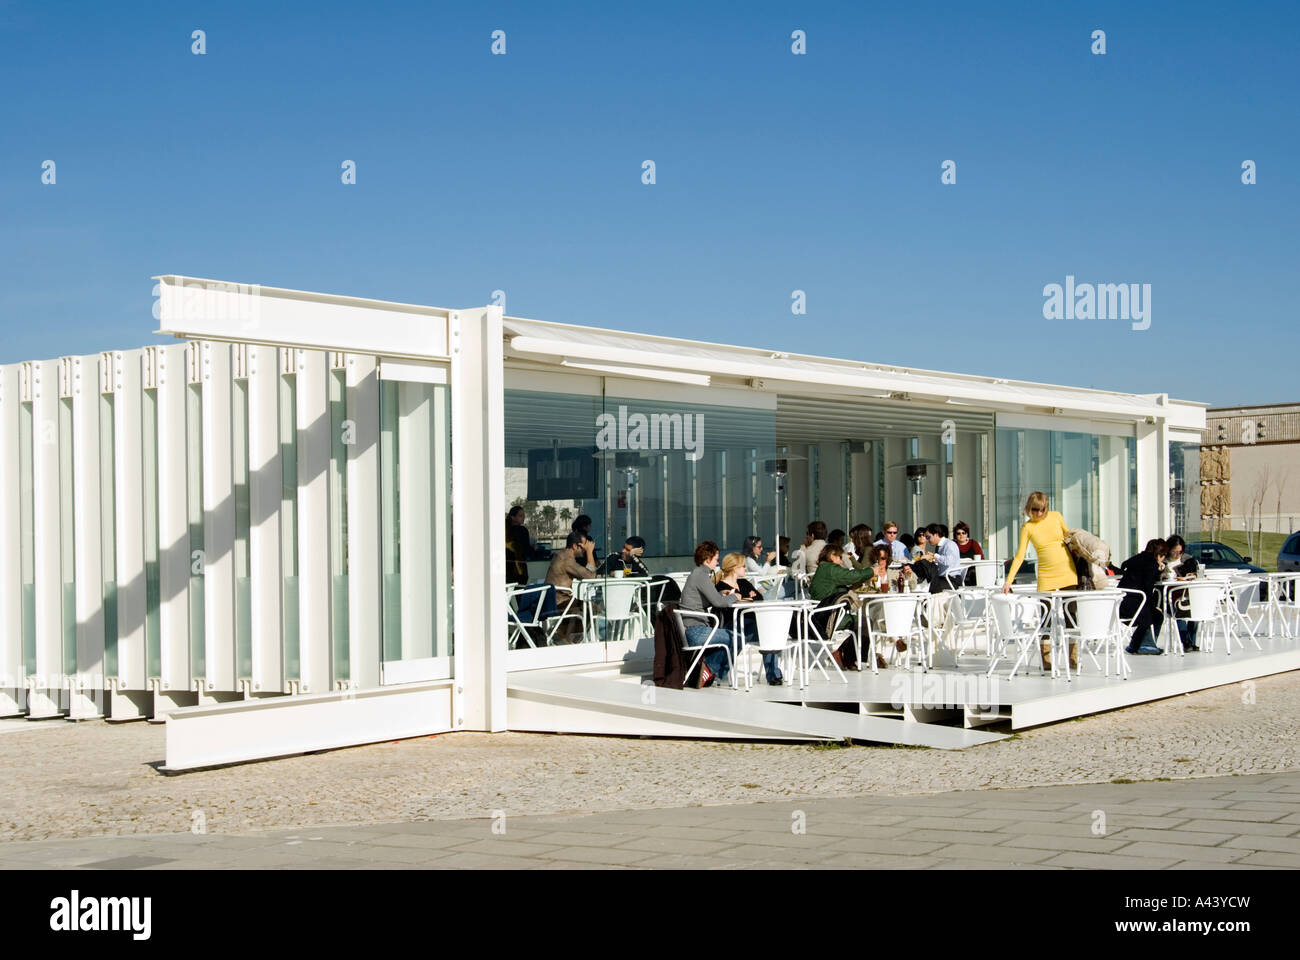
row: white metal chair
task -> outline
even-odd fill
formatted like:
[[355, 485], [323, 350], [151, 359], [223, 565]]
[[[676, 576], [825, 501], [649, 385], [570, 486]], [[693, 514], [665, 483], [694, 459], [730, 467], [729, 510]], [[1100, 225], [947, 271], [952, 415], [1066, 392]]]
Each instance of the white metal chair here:
[[1137, 623], [1141, 616], [1149, 600], [1148, 596], [1144, 591], [1133, 588], [1123, 588], [1115, 587], [1126, 596], [1137, 596], [1139, 604], [1128, 617], [1124, 617], [1122, 611], [1124, 599], [1121, 599], [1121, 608], [1118, 615], [1121, 632], [1126, 642], [1130, 642]]
[[988, 559], [969, 561], [970, 567], [974, 570], [975, 578], [975, 586], [990, 588], [997, 586], [1003, 568], [1001, 561]]
[[949, 605], [947, 622], [945, 626], [946, 636], [956, 642], [955, 656], [960, 657], [966, 654], [968, 646], [974, 646], [976, 638], [983, 632], [986, 652], [991, 653], [991, 632], [989, 628], [989, 613], [988, 602], [991, 590], [968, 587], [955, 591]]
[[[750, 667], [750, 655], [754, 652], [764, 655], [774, 654], [780, 657], [792, 650], [799, 651], [803, 639], [790, 639], [790, 628], [798, 607], [778, 601], [767, 602], [739, 604], [735, 609], [735, 632], [734, 641], [737, 645], [735, 661], [738, 669], [743, 669], [747, 691], [753, 688]], [[757, 645], [744, 644], [744, 618], [749, 615], [755, 622], [758, 641]], [[806, 687], [806, 674], [801, 671], [801, 685]], [[782, 664], [787, 670], [789, 664]]]
[[[1213, 652], [1217, 628], [1222, 624], [1228, 654], [1230, 655], [1233, 637], [1229, 624], [1230, 617], [1229, 602], [1231, 580], [1223, 578], [1189, 580], [1185, 585], [1189, 614], [1176, 618], [1198, 624], [1198, 641], [1203, 642], [1207, 652]], [[1209, 624], [1209, 636], [1205, 638], [1201, 631]]]
[[[1132, 669], [1124, 658], [1119, 609], [1124, 596], [1122, 591], [1103, 590], [1071, 597], [1065, 604], [1066, 625], [1062, 633], [1062, 645], [1067, 647], [1072, 641], [1080, 645], [1079, 672], [1082, 673], [1083, 655], [1085, 651], [1096, 666], [1108, 677], [1112, 650], [1113, 650], [1118, 675], [1125, 679]], [[1099, 663], [1096, 657], [1098, 650], [1104, 659]], [[1066, 666], [1067, 678], [1069, 669], [1067, 652]]]
[[649, 581], [645, 578], [602, 578], [594, 582], [592, 592], [600, 592], [603, 603], [603, 609], [599, 615], [593, 614], [593, 627], [598, 619], [606, 624], [606, 640], [613, 640], [609, 635], [616, 628], [621, 640], [629, 626], [633, 626], [640, 617], [640, 609], [637, 602], [642, 596]]
[[560, 625], [567, 619], [576, 619], [581, 623], [583, 632], [581, 642], [586, 641], [586, 621], [585, 608], [581, 604], [578, 595], [585, 581], [579, 580], [574, 580], [569, 591], [569, 597], [562, 608], [545, 616], [547, 643], [551, 644]]
[[711, 648], [720, 648], [725, 649], [733, 688], [737, 688], [737, 680], [732, 662], [732, 646], [729, 640], [715, 640], [719, 627], [719, 618], [711, 612], [686, 610], [677, 607], [673, 612], [684, 639], [686, 638], [686, 617], [705, 621], [711, 628], [704, 643], [700, 645], [694, 645], [687, 642], [685, 649], [697, 651], [694, 659], [685, 673], [686, 678], [690, 676], [700, 663], [706, 651]]
[[1006, 657], [1007, 646], [1013, 642], [1019, 647], [1018, 656], [1007, 678], [1011, 682], [1021, 666], [1026, 665], [1029, 658], [1037, 649], [1048, 609], [1035, 597], [1013, 594], [995, 594], [988, 601], [997, 650], [992, 656], [987, 675], [991, 677], [999, 662]]
[[[1229, 605], [1229, 613], [1232, 623], [1255, 643], [1258, 649], [1262, 649], [1256, 634], [1256, 627], [1251, 617], [1251, 608], [1259, 602], [1261, 581], [1255, 577], [1243, 577], [1231, 579], [1229, 588], [1231, 595], [1231, 601]], [[1263, 616], [1259, 625], [1263, 626]]]
[[[822, 663], [824, 656], [846, 684], [848, 679], [835, 661], [832, 652], [847, 639], [853, 635], [851, 631], [837, 629], [847, 612], [848, 602], [844, 601], [836, 604], [807, 609], [804, 634], [802, 641], [805, 666], [805, 672], [816, 666], [829, 681], [829, 675]], [[825, 616], [823, 628], [819, 628], [815, 620]]]
[[1297, 620], [1296, 630], [1300, 630], [1300, 590], [1298, 586], [1300, 574], [1290, 572], [1268, 574], [1265, 578], [1267, 585], [1267, 605], [1270, 636], [1274, 635], [1274, 618], [1275, 612], [1281, 624], [1281, 636], [1291, 638], [1296, 635], [1289, 621], [1293, 613]]
[[[516, 584], [509, 584], [506, 591], [507, 599], [508, 628], [507, 647], [522, 641], [526, 642], [529, 648], [537, 647], [532, 636], [533, 629], [543, 634], [545, 629], [542, 619], [546, 595], [551, 589], [551, 585], [545, 584], [524, 586]], [[527, 602], [529, 598], [533, 598], [531, 604]]]
[[[928, 595], [921, 593], [893, 593], [870, 597], [863, 606], [859, 623], [866, 621], [873, 642], [866, 654], [871, 663], [873, 673], [878, 673], [875, 644], [877, 640], [893, 641], [902, 640], [907, 644], [908, 664], [910, 666], [910, 655], [916, 644], [921, 646], [922, 664], [927, 664], [924, 647], [925, 641], [925, 629], [921, 624], [920, 613]], [[898, 652], [895, 646], [890, 644], [891, 659], [896, 661]]]

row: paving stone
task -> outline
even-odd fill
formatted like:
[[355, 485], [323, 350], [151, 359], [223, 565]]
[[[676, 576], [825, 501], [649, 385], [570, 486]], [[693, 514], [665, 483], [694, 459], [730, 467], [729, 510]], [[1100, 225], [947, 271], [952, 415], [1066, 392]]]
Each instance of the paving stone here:
[[544, 859], [565, 859], [580, 862], [599, 863], [616, 865], [625, 864], [634, 864], [652, 856], [651, 851], [622, 849], [582, 847], [573, 846], [558, 848], [548, 853], [539, 856]]
[[996, 832], [962, 831], [958, 829], [946, 830], [924, 829], [896, 836], [898, 840], [908, 842], [912, 841], [944, 843], [974, 843], [982, 845], [996, 845], [1001, 843], [1007, 838], [1004, 834]]
[[537, 843], [505, 837], [465, 841], [454, 847], [448, 848], [448, 852], [461, 853], [477, 853], [493, 856], [539, 857], [561, 848], [562, 845]]
[[1300, 855], [1274, 851], [1258, 851], [1250, 854], [1236, 862], [1243, 864], [1293, 869], [1300, 868]]
[[1064, 850], [1097, 853], [1109, 853], [1125, 846], [1125, 842], [1103, 837], [1094, 837], [1086, 834], [1072, 835], [1058, 835], [1034, 834], [1023, 836], [1013, 836], [1000, 845], [1004, 847], [1027, 847], [1039, 849]]
[[933, 856], [937, 859], [956, 859], [980, 861], [1012, 863], [1032, 863], [1043, 862], [1056, 855], [1057, 851], [1049, 848], [1012, 847], [1005, 845], [991, 846], [959, 843], [948, 845], [934, 851]]
[[648, 836], [620, 843], [617, 849], [650, 851], [654, 852], [698, 856], [705, 856], [718, 853], [732, 845], [724, 842], [706, 841], [690, 838]]
[[1240, 860], [1247, 855], [1248, 851], [1221, 847], [1196, 846], [1177, 843], [1147, 842], [1134, 842], [1122, 850], [1125, 856], [1139, 857], [1168, 858], [1179, 860], [1200, 861], [1204, 863], [1227, 863]]
[[[541, 860], [509, 856], [491, 856], [479, 853], [459, 852], [440, 857], [427, 863], [429, 869], [478, 869], [511, 870], [534, 869], [545, 864]], [[387, 868], [390, 864], [375, 864]]]
[[1282, 813], [1274, 811], [1257, 811], [1232, 807], [1228, 809], [1209, 809], [1188, 807], [1179, 811], [1178, 815], [1187, 819], [1232, 820], [1263, 822], [1272, 822], [1280, 819]]
[[1102, 854], [1073, 851], [1059, 854], [1046, 864], [1076, 868], [1099, 869], [1157, 870], [1167, 868], [1177, 861], [1171, 858], [1128, 857], [1118, 853]]
[[752, 831], [733, 834], [728, 840], [729, 845], [741, 845], [750, 844], [768, 846], [787, 846], [801, 848], [839, 846], [855, 838], [820, 836], [809, 833], [793, 834], [788, 823], [784, 832], [756, 832]]
[[1211, 820], [1190, 820], [1181, 824], [1178, 829], [1188, 831], [1223, 832], [1233, 835], [1270, 836], [1285, 837], [1300, 834], [1300, 823], [1239, 821]]
[[1144, 841], [1162, 843], [1175, 843], [1208, 846], [1218, 845], [1236, 834], [1230, 833], [1214, 833], [1203, 831], [1181, 830], [1163, 830], [1139, 828], [1127, 828], [1122, 830], [1107, 832], [1107, 837], [1117, 840], [1130, 841]]
[[1300, 854], [1300, 837], [1292, 837], [1288, 838], [1259, 836], [1237, 836], [1224, 842], [1223, 846], [1245, 848], [1258, 851], [1269, 851], [1293, 854]]

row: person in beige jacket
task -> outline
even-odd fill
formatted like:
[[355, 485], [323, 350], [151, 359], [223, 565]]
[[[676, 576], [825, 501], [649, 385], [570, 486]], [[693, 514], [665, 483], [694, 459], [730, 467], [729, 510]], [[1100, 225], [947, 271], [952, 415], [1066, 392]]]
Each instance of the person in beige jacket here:
[[[595, 542], [580, 532], [572, 532], [567, 536], [565, 549], [554, 552], [544, 581], [556, 587], [556, 605], [558, 611], [577, 615], [576, 619], [566, 617], [559, 627], [555, 636], [556, 641], [561, 643], [582, 642], [583, 609], [582, 602], [572, 597], [572, 584], [574, 579], [588, 579], [596, 576], [596, 565], [594, 556]], [[572, 636], [575, 630], [580, 634], [575, 640]]]

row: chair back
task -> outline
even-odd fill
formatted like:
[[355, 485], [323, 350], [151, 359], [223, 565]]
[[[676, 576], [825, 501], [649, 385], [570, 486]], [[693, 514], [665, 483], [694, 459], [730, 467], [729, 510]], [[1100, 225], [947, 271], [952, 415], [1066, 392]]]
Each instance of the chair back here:
[[1041, 603], [1035, 598], [1012, 594], [998, 594], [989, 598], [988, 603], [998, 635], [1005, 639], [1036, 634], [1041, 626], [1045, 612]]
[[975, 578], [975, 585], [981, 587], [992, 587], [996, 585], [998, 567], [1000, 563], [995, 560], [980, 560], [973, 563]]
[[1232, 568], [1215, 568], [1203, 567], [1200, 572], [1201, 579], [1226, 581], [1231, 579], [1238, 571]]
[[949, 613], [955, 625], [959, 626], [979, 621], [983, 618], [988, 604], [988, 592], [978, 589], [967, 588], [956, 591], [949, 607]]
[[778, 652], [784, 650], [789, 641], [790, 625], [795, 611], [790, 607], [760, 605], [754, 609], [751, 615], [755, 618], [758, 636], [758, 649], [763, 652]]
[[1260, 586], [1260, 580], [1253, 578], [1244, 578], [1231, 581], [1231, 589], [1238, 612], [1243, 615], [1247, 615], [1252, 604], [1258, 601]]
[[1216, 617], [1218, 605], [1224, 597], [1227, 582], [1219, 579], [1214, 580], [1192, 581], [1188, 583], [1186, 588], [1189, 611], [1185, 619], [1198, 622], [1211, 620]]
[[1073, 620], [1081, 640], [1097, 640], [1106, 638], [1114, 632], [1118, 619], [1118, 610], [1123, 595], [1097, 591], [1093, 596], [1081, 596], [1070, 601], [1068, 609], [1073, 607]]
[[926, 599], [927, 595], [919, 593], [915, 594], [896, 594], [884, 595], [870, 600], [869, 605], [878, 605], [881, 612], [884, 625], [884, 634], [888, 636], [906, 636], [911, 634], [914, 629], [919, 605]]
[[643, 580], [605, 579], [603, 587], [604, 610], [603, 617], [609, 621], [625, 621], [631, 619], [633, 612], [633, 602], [642, 588]]

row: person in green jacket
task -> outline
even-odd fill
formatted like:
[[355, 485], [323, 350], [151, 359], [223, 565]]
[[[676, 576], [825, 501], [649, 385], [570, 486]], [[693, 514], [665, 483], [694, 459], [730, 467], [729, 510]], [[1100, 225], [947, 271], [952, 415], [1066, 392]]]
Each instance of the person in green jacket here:
[[874, 575], [874, 569], [850, 570], [842, 566], [842, 549], [829, 545], [822, 550], [816, 571], [811, 579], [808, 590], [811, 598], [819, 602], [832, 595], [839, 588], [850, 589], [867, 581]]

